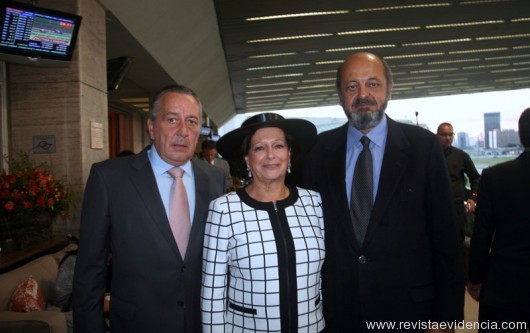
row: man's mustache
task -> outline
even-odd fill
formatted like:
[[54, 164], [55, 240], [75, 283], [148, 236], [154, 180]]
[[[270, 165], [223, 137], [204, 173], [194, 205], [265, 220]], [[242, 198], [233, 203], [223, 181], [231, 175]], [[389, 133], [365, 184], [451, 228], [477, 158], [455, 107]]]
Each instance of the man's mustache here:
[[352, 106], [358, 106], [363, 104], [366, 105], [376, 105], [376, 104], [375, 100], [370, 99], [366, 98], [364, 99], [360, 98], [355, 101], [354, 102]]

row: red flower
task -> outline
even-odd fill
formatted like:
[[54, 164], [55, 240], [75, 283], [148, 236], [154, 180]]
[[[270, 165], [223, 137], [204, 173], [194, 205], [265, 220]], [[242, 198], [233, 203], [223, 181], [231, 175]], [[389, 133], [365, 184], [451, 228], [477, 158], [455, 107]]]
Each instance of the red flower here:
[[14, 207], [14, 203], [12, 201], [8, 201], [4, 206], [4, 209], [9, 212], [13, 211], [15, 206]]
[[20, 216], [28, 214], [48, 213], [52, 218], [57, 215], [66, 216], [68, 211], [70, 198], [67, 190], [61, 181], [55, 180], [52, 174], [45, 165], [38, 166], [34, 166], [27, 154], [19, 154], [19, 160], [10, 160], [11, 173], [4, 172], [0, 173], [0, 205], [5, 216], [14, 215]]

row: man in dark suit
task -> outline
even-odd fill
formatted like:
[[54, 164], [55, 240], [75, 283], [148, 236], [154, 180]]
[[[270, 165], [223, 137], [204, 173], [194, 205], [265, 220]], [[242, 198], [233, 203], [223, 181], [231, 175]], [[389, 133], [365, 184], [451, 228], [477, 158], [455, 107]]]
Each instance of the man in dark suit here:
[[225, 177], [225, 187], [227, 190], [231, 188], [233, 184], [229, 163], [225, 160], [218, 157], [216, 145], [215, 141], [209, 140], [204, 140], [201, 145], [201, 149], [202, 155], [201, 159], [210, 164], [220, 168], [223, 170]]
[[[153, 144], [136, 155], [112, 159], [93, 165], [86, 187], [81, 218], [80, 241], [75, 273], [73, 294], [74, 328], [76, 333], [104, 333], [103, 300], [107, 271], [107, 258], [110, 251], [112, 256], [112, 280], [110, 290], [110, 329], [114, 333], [154, 332], [158, 333], [197, 332], [201, 331], [200, 306], [201, 270], [203, 237], [209, 202], [224, 193], [224, 177], [221, 170], [192, 157], [198, 140], [201, 123], [202, 106], [198, 98], [192, 90], [183, 86], [170, 86], [164, 88], [155, 95], [147, 123], [149, 134]], [[173, 180], [168, 171], [177, 166], [184, 170], [183, 182], [186, 189], [191, 227], [188, 238], [180, 243], [181, 247], [188, 240], [187, 248], [180, 250], [169, 222], [170, 196]]]
[[[530, 194], [530, 107], [522, 113], [519, 122], [519, 135], [524, 151], [517, 159], [496, 165], [483, 171], [478, 191], [477, 208], [474, 231], [471, 240], [468, 292], [475, 300], [480, 301], [479, 310], [479, 322], [483, 325], [479, 332], [527, 332], [530, 326], [530, 216], [528, 205]], [[502, 327], [503, 323], [517, 324], [526, 323], [526, 327]], [[496, 324], [499, 329], [492, 329]]]
[[[342, 106], [349, 120], [348, 124], [319, 135], [317, 144], [304, 163], [303, 179], [306, 186], [321, 193], [325, 223], [326, 259], [323, 270], [323, 304], [327, 332], [367, 332], [371, 323], [394, 325], [394, 329], [410, 332], [432, 331], [463, 319], [464, 292], [462, 243], [459, 237], [451, 190], [445, 161], [439, 142], [435, 135], [419, 127], [397, 123], [384, 114], [393, 84], [392, 74], [388, 65], [378, 56], [368, 53], [357, 53], [345, 60], [337, 72], [337, 88]], [[356, 162], [364, 148], [359, 140], [366, 135], [368, 146], [371, 155], [368, 180], [373, 184], [354, 195]], [[370, 201], [367, 220], [363, 227], [361, 206], [355, 201], [367, 193]], [[391, 327], [379, 327], [379, 331], [389, 331]]]

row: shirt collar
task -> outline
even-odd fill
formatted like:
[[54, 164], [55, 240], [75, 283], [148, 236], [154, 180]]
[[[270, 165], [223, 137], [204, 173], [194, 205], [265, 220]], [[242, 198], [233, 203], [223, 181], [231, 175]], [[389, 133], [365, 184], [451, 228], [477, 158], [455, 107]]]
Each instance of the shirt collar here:
[[[151, 163], [153, 171], [157, 177], [166, 172], [175, 166], [166, 162], [161, 158], [156, 149], [155, 145], [151, 145], [151, 147], [148, 152], [149, 159]], [[192, 175], [192, 166], [190, 160], [189, 160], [184, 164], [179, 167], [184, 170], [185, 174]]]
[[364, 134], [357, 129], [352, 126], [348, 126], [348, 142], [353, 142], [356, 144], [360, 141], [361, 137], [366, 135], [370, 140], [372, 142], [379, 147], [383, 147], [384, 145], [388, 128], [388, 124], [386, 115], [384, 115], [381, 121], [372, 129], [367, 133], [369, 134]]

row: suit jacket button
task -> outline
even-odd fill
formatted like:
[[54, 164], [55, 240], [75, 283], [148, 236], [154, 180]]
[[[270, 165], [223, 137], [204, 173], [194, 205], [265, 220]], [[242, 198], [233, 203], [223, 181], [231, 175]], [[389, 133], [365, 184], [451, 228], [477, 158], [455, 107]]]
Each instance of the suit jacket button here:
[[187, 268], [186, 266], [182, 266], [181, 271], [182, 272], [186, 272]]
[[177, 306], [184, 306], [184, 302], [182, 301], [177, 301]]
[[365, 264], [367, 260], [365, 256], [363, 255], [362, 255], [358, 257], [358, 262], [361, 264]]

